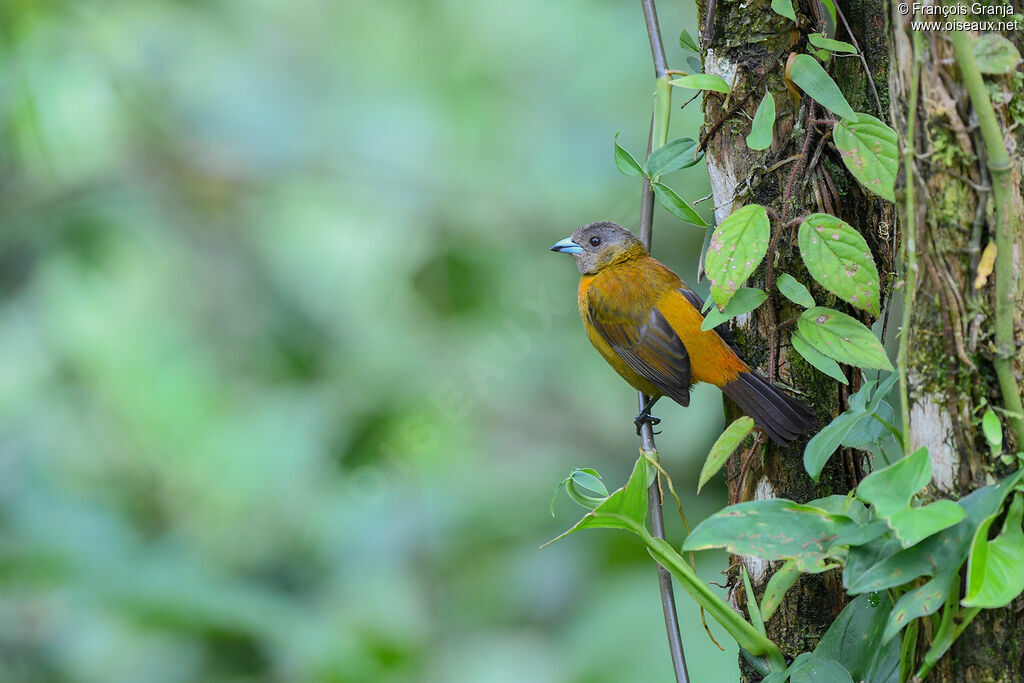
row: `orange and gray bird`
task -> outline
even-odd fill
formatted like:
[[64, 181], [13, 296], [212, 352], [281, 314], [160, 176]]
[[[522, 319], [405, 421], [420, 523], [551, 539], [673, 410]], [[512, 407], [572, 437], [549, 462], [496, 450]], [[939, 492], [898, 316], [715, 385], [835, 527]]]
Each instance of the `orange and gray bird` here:
[[578, 293], [579, 310], [589, 341], [620, 376], [649, 398], [636, 420], [637, 428], [645, 421], [656, 424], [649, 411], [660, 396], [667, 396], [685, 407], [690, 403], [690, 387], [699, 381], [716, 385], [774, 441], [785, 446], [810, 429], [816, 417], [806, 405], [782, 392], [743, 361], [724, 324], [707, 331], [701, 331], [703, 300], [671, 270], [653, 257], [635, 235], [612, 221], [587, 224], [552, 246], [550, 250], [574, 255], [581, 276]]

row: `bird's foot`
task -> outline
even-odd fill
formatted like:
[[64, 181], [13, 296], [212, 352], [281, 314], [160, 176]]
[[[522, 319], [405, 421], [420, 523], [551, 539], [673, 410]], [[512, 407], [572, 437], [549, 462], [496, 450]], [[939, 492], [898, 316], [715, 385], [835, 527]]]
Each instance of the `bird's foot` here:
[[[661, 422], [660, 418], [653, 416], [648, 412], [643, 412], [635, 418], [634, 423], [636, 427], [636, 433], [638, 437], [640, 435], [643, 423], [651, 424], [652, 428]], [[652, 432], [655, 434], [660, 434], [660, 432]]]

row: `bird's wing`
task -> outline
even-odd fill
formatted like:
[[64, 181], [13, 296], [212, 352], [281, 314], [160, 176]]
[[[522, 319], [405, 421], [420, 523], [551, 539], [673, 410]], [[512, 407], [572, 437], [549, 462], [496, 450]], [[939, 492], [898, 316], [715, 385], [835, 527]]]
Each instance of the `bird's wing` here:
[[691, 381], [690, 358], [682, 341], [658, 309], [653, 306], [636, 314], [613, 309], [592, 298], [588, 303], [588, 314], [595, 330], [633, 370], [656, 386], [663, 393], [684, 406], [689, 404], [689, 388]]

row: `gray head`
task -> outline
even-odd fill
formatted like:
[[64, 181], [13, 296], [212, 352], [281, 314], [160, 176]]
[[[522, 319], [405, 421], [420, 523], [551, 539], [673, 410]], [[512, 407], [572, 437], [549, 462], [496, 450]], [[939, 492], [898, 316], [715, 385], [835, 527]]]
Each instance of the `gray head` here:
[[606, 267], [627, 260], [646, 257], [648, 253], [638, 238], [631, 232], [614, 222], [604, 221], [589, 224], [579, 228], [569, 237], [558, 242], [551, 247], [551, 251], [571, 254], [575, 256], [579, 272], [583, 274], [594, 274]]

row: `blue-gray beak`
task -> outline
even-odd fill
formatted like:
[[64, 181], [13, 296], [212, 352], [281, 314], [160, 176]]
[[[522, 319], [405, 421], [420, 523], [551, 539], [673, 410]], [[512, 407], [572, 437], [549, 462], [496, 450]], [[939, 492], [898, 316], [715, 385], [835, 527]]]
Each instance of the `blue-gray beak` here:
[[551, 251], [572, 254], [578, 254], [583, 252], [583, 247], [572, 241], [570, 236], [555, 243], [550, 249]]

